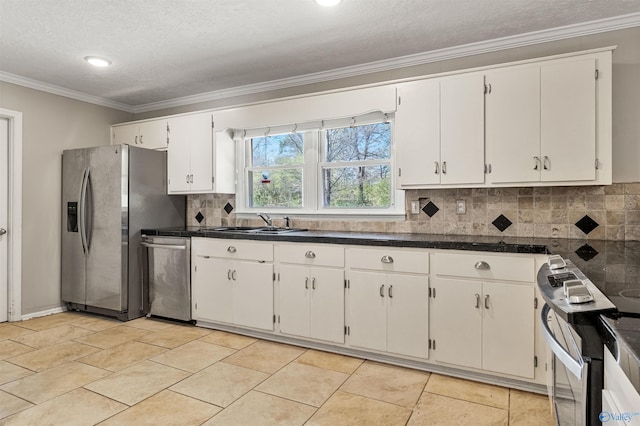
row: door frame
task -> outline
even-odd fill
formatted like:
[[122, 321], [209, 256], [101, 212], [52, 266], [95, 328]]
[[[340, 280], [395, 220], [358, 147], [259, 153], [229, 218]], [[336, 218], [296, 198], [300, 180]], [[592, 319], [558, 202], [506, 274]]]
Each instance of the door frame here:
[[8, 199], [9, 203], [8, 220], [8, 262], [8, 292], [7, 299], [8, 321], [21, 321], [21, 301], [22, 223], [22, 155], [23, 129], [22, 112], [0, 108], [0, 117], [8, 119], [9, 123], [8, 148]]

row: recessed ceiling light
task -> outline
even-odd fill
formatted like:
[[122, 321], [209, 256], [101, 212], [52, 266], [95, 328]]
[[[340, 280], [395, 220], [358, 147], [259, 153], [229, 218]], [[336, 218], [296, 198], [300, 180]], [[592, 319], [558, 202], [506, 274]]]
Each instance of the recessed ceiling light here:
[[94, 66], [99, 67], [106, 67], [110, 65], [111, 65], [111, 61], [105, 58], [94, 56], [86, 56], [84, 59], [89, 63]]
[[328, 7], [337, 5], [338, 4], [342, 1], [340, 0], [315, 0], [317, 4]]

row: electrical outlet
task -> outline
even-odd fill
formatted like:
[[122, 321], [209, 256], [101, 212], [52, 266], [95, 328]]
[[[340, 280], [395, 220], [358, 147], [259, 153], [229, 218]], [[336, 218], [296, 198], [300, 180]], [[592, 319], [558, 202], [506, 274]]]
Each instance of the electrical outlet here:
[[458, 199], [460, 200], [456, 200], [456, 213], [459, 214], [466, 214], [466, 201], [463, 199]]
[[411, 201], [411, 214], [419, 214], [419, 201]]

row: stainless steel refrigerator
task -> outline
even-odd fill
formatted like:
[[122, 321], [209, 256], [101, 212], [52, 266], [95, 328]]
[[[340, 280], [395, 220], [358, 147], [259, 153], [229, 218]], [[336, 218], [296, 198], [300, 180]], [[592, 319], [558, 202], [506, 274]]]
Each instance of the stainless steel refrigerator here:
[[61, 298], [69, 309], [91, 312], [112, 316], [122, 320], [129, 320], [142, 316], [142, 303], [144, 299], [142, 281], [142, 249], [140, 243], [140, 229], [145, 228], [159, 228], [185, 225], [185, 196], [167, 196], [166, 152], [149, 150], [125, 145], [113, 145], [82, 149], [64, 150], [62, 157], [62, 218]]

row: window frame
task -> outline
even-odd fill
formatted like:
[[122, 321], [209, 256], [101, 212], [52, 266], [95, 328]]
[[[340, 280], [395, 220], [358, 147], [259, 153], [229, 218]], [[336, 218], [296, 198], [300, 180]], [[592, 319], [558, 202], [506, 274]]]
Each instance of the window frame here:
[[[280, 207], [276, 208], [258, 207], [251, 207], [249, 187], [249, 171], [259, 169], [252, 166], [251, 137], [244, 137], [237, 142], [237, 171], [236, 214], [238, 218], [253, 218], [258, 213], [263, 212], [274, 215], [303, 216], [307, 218], [320, 217], [349, 218], [378, 218], [384, 220], [392, 220], [405, 218], [405, 199], [403, 190], [397, 189], [395, 161], [394, 119], [390, 116], [387, 120], [390, 124], [390, 160], [367, 160], [332, 162], [321, 161], [325, 158], [325, 130], [333, 128], [348, 127], [348, 125], [305, 130], [304, 149], [302, 207]], [[345, 208], [324, 207], [323, 202], [322, 174], [324, 167], [329, 166], [333, 168], [342, 167], [374, 166], [382, 164], [389, 164], [391, 181], [391, 202], [388, 208], [369, 207]], [[362, 121], [354, 125], [358, 126], [378, 123], [380, 119]], [[292, 165], [284, 168], [293, 168]]]

